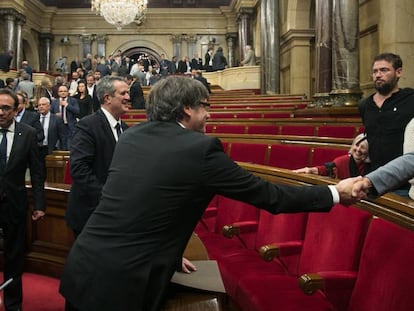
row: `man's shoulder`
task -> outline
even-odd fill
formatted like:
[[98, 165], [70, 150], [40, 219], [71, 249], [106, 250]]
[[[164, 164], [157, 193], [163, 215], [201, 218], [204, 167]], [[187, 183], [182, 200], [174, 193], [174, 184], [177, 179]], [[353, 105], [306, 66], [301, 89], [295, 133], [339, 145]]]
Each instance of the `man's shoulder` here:
[[35, 135], [36, 133], [36, 129], [31, 126], [31, 125], [24, 123], [19, 122], [15, 122], [15, 132], [18, 133], [23, 133], [23, 134], [27, 133], [31, 134], [30, 133]]

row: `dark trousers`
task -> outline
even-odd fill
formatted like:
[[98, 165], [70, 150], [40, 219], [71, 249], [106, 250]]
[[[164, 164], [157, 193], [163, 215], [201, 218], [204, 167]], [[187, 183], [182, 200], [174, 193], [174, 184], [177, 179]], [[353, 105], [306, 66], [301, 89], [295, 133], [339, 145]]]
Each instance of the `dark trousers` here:
[[69, 301], [65, 300], [65, 311], [81, 311], [81, 310], [73, 306]]
[[7, 210], [9, 208], [7, 203], [1, 202], [0, 205], [0, 226], [3, 230], [4, 252], [4, 282], [12, 278], [13, 280], [4, 290], [4, 302], [6, 311], [13, 310], [17, 310], [21, 309], [22, 299], [23, 301], [22, 281], [22, 277], [24, 266], [24, 261], [26, 237], [26, 219], [16, 224], [8, 220], [3, 220], [9, 216]]
[[48, 154], [48, 146], [39, 146], [39, 156], [41, 160], [40, 162], [41, 168], [42, 180], [45, 181], [47, 176], [47, 171], [46, 167], [45, 158]]

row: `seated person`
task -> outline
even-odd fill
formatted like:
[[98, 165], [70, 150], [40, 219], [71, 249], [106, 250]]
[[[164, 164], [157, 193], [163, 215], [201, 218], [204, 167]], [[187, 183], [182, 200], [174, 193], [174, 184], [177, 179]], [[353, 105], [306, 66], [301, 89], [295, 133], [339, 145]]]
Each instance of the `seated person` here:
[[344, 179], [346, 178], [359, 176], [369, 172], [368, 142], [366, 138], [365, 134], [360, 134], [354, 138], [353, 142], [348, 154], [336, 158], [331, 162], [325, 163], [325, 165], [310, 167], [306, 167], [299, 169], [293, 170], [293, 172], [319, 175], [324, 176], [329, 176], [333, 178]]
[[[413, 137], [414, 129], [414, 119], [412, 119], [407, 125], [405, 129], [404, 136], [403, 153], [405, 154], [414, 152], [414, 141]], [[409, 179], [410, 187], [408, 194], [409, 197], [414, 200], [414, 178], [410, 180]], [[407, 197], [407, 195], [401, 191], [397, 190], [397, 194]]]

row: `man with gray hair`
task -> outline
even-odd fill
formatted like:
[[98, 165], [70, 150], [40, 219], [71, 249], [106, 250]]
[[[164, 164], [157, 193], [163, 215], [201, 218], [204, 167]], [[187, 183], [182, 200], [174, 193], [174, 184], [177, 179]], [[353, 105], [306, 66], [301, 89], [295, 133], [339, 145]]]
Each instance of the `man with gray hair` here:
[[244, 58], [241, 62], [241, 65], [244, 66], [252, 66], [256, 65], [256, 59], [255, 54], [250, 45], [246, 45], [245, 50]]
[[329, 186], [298, 187], [272, 184], [244, 170], [226, 155], [219, 140], [214, 137], [204, 135], [206, 122], [209, 116], [208, 90], [198, 81], [184, 76], [171, 76], [159, 81], [150, 91], [147, 103], [148, 122], [131, 128], [123, 134], [116, 147], [106, 183], [103, 188], [101, 201], [73, 246], [66, 263], [61, 282], [60, 291], [76, 310], [161, 310], [171, 277], [193, 231], [203, 212], [214, 195], [219, 194], [249, 203], [275, 214], [285, 212], [329, 211], [335, 202], [352, 203], [350, 194], [342, 192], [343, 184]]

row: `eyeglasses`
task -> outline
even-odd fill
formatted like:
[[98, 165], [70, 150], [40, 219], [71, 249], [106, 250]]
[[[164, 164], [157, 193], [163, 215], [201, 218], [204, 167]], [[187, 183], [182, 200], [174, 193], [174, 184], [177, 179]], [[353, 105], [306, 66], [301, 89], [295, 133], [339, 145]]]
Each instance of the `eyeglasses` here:
[[10, 112], [10, 111], [14, 110], [14, 107], [13, 106], [5, 105], [0, 105], [0, 110], [1, 110], [6, 113]]
[[199, 101], [199, 105], [202, 106], [208, 111], [210, 110], [210, 105], [211, 107], [210, 103], [201, 101]]

